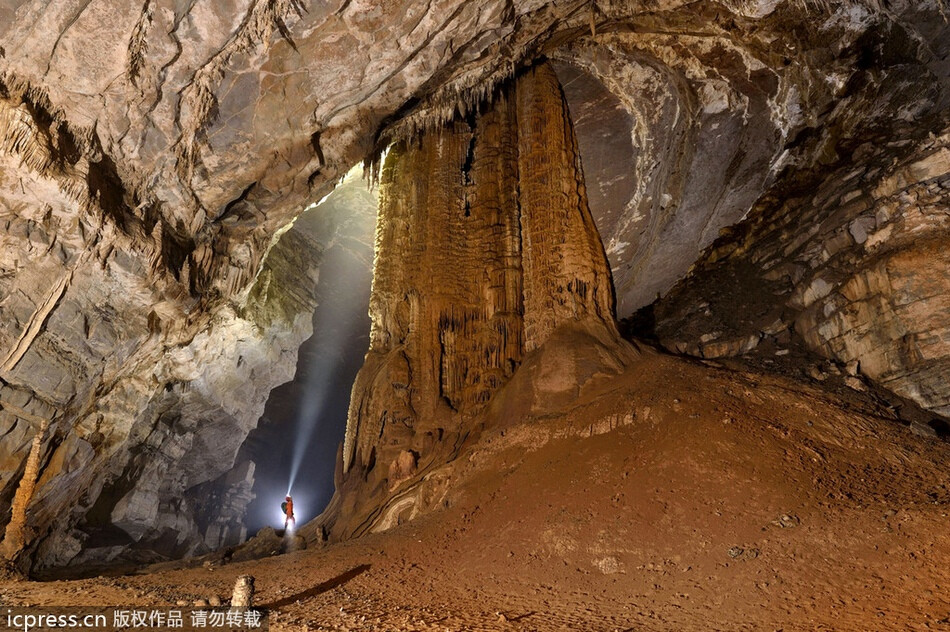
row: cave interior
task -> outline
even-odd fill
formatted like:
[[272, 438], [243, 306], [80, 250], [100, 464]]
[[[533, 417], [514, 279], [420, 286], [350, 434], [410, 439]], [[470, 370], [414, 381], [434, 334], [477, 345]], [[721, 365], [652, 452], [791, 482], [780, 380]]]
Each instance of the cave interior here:
[[[544, 629], [763, 629], [784, 623], [857, 631], [948, 624], [950, 457], [950, 24], [944, 0], [534, 0], [530, 1], [12, 0], [0, 7], [0, 594], [15, 603], [82, 604], [54, 587], [81, 584], [100, 598], [179, 602], [163, 586], [180, 581], [194, 605], [213, 582], [198, 572], [276, 574], [281, 554], [301, 565], [299, 599], [291, 601], [272, 583], [257, 588], [276, 612], [272, 625], [344, 626], [330, 629]], [[294, 493], [297, 529], [285, 528], [278, 504]], [[450, 610], [445, 627], [398, 618]], [[359, 592], [365, 610], [338, 608], [342, 589]], [[143, 577], [136, 586], [94, 583], [129, 572]], [[308, 574], [326, 563], [338, 579]]]

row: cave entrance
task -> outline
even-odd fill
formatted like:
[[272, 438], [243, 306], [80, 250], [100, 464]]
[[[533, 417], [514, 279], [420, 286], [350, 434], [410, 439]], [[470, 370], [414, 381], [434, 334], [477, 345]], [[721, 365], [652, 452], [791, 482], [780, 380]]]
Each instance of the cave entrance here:
[[255, 497], [248, 505], [245, 523], [251, 535], [264, 526], [283, 527], [280, 505], [290, 486], [294, 499], [297, 524], [301, 525], [321, 512], [334, 493], [334, 472], [337, 450], [344, 437], [351, 386], [367, 350], [370, 325], [368, 307], [373, 265], [373, 246], [377, 207], [376, 192], [362, 179], [362, 167], [353, 168], [336, 188], [320, 202], [308, 208], [295, 222], [294, 229], [303, 232], [319, 250], [319, 276], [316, 288], [317, 306], [312, 317], [313, 334], [299, 348], [294, 379], [271, 391], [258, 427], [249, 434], [236, 461], [251, 460], [256, 464], [253, 489]]

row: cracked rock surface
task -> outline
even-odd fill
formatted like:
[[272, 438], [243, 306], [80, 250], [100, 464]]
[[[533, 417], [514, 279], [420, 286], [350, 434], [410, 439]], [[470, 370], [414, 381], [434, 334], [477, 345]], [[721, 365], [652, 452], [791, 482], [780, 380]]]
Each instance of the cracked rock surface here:
[[[656, 300], [657, 333], [673, 349], [710, 356], [738, 353], [793, 327], [813, 350], [859, 366], [863, 375], [939, 414], [947, 414], [946, 193], [950, 34], [941, 0], [806, 2], [795, 0], [652, 1], [284, 0], [4, 0], [0, 6], [0, 521], [5, 523], [37, 429], [49, 422], [20, 562], [31, 569], [193, 553], [240, 539], [253, 466], [234, 457], [260, 415], [270, 389], [291, 378], [298, 346], [309, 334], [322, 237], [290, 224], [356, 163], [396, 141], [425, 154], [443, 136], [452, 160], [410, 157], [409, 163], [464, 174], [472, 119], [498, 116], [510, 79], [545, 58], [563, 89], [576, 140], [559, 146], [575, 165], [551, 174], [571, 196], [584, 189], [583, 231], [567, 226], [568, 246], [583, 250], [584, 277], [567, 292], [610, 331], [610, 275], [620, 318]], [[550, 352], [539, 343], [565, 318], [557, 274], [526, 259], [517, 285], [509, 276], [511, 226], [488, 228], [498, 276], [479, 308], [519, 297], [545, 307], [523, 311], [521, 339], [471, 343], [471, 326], [490, 337], [508, 316], [446, 312], [455, 333], [424, 344], [451, 350], [451, 360], [415, 375], [437, 394], [389, 412], [401, 420], [441, 406], [476, 410], [506, 378], [532, 402], [559, 388], [549, 374], [518, 380], [505, 360]], [[427, 466], [418, 447], [403, 437], [387, 447], [383, 471], [399, 479]], [[506, 178], [477, 173], [454, 186], [493, 201], [512, 195]], [[425, 353], [403, 359], [377, 337], [370, 354], [385, 350], [384, 382], [397, 386]], [[415, 263], [393, 256], [394, 295], [424, 281], [425, 258], [403, 279], [398, 266]], [[369, 463], [376, 439], [354, 433], [346, 461]], [[387, 307], [380, 331], [396, 332], [411, 316]], [[474, 372], [469, 356], [497, 345], [500, 355]], [[520, 231], [545, 220], [547, 209], [522, 213]], [[544, 253], [576, 259], [536, 230]], [[355, 515], [370, 515], [380, 507], [352, 496]], [[501, 143], [520, 160], [545, 153]], [[394, 211], [390, 232], [416, 225]], [[557, 120], [556, 108], [530, 120], [542, 127]], [[468, 277], [450, 292], [473, 292]], [[462, 192], [439, 189], [455, 205]], [[584, 241], [599, 233], [603, 249]]]

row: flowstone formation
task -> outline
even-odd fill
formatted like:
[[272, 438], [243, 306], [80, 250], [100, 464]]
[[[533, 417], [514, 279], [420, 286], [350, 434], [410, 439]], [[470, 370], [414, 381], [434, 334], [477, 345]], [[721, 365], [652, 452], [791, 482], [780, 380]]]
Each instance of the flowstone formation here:
[[[333, 524], [337, 536], [374, 528], [374, 516], [365, 517], [367, 507], [377, 511], [388, 493], [419, 479], [429, 464], [441, 464], [482, 421], [477, 417], [523, 362], [545, 353], [544, 344], [553, 337], [581, 339], [588, 347], [575, 356], [565, 353], [545, 368], [549, 374], [538, 382], [538, 406], [566, 403], [596, 374], [618, 373], [636, 353], [620, 340], [614, 323], [612, 287], [603, 248], [588, 209], [585, 186], [570, 117], [556, 75], [548, 64], [533, 66], [503, 88], [490, 105], [417, 139], [399, 143], [388, 153], [381, 177], [375, 270], [370, 307], [372, 319], [371, 345], [365, 364], [354, 385], [342, 464], [342, 503], [360, 503], [343, 508], [346, 524]], [[423, 510], [410, 501], [401, 510], [408, 514]]]
[[[442, 263], [393, 268], [388, 298], [373, 309], [382, 320], [359, 389], [379, 388], [380, 396], [359, 399], [346, 450], [346, 486], [334, 514], [370, 517], [391, 483], [411, 479], [494, 412], [500, 389], [524, 393], [529, 406], [570, 402], [556, 371], [526, 379], [555, 346], [540, 344], [562, 320], [608, 321], [606, 278], [612, 275], [621, 318], [667, 294], [726, 227], [744, 221], [760, 228], [729, 232], [689, 282], [656, 307], [662, 338], [674, 349], [705, 355], [736, 352], [793, 327], [810, 346], [940, 414], [947, 406], [941, 221], [947, 205], [939, 166], [950, 96], [950, 36], [944, 0], [748, 0], [350, 1], [21, 0], [0, 4], [0, 520], [4, 528], [36, 434], [47, 421], [36, 484], [24, 514], [20, 564], [33, 569], [183, 555], [238, 540], [253, 467], [234, 457], [273, 386], [290, 378], [297, 347], [308, 334], [317, 261], [305, 255], [313, 241], [287, 226], [355, 164], [399, 138], [423, 139], [396, 149], [388, 176], [462, 214], [417, 217], [422, 200], [392, 214], [391, 231], [446, 230], [401, 237], [410, 256]], [[561, 101], [536, 117], [523, 109], [529, 98], [505, 82], [542, 57], [550, 60], [574, 118], [576, 145], [534, 180], [525, 167], [560, 135]], [[725, 310], [703, 296], [732, 282], [706, 268], [748, 262], [748, 286], [768, 306]], [[507, 215], [511, 202], [577, 209], [585, 196], [610, 266], [602, 269], [587, 216]], [[492, 267], [450, 274], [457, 260], [438, 253], [471, 253], [479, 243]], [[534, 220], [580, 237], [564, 252]], [[585, 261], [570, 289], [553, 260]], [[449, 287], [461, 309], [430, 291], [452, 276]], [[404, 171], [441, 183], [422, 190]], [[583, 197], [575, 166], [579, 155], [586, 178]], [[498, 105], [467, 115], [492, 95]], [[596, 349], [609, 326], [591, 337]]]

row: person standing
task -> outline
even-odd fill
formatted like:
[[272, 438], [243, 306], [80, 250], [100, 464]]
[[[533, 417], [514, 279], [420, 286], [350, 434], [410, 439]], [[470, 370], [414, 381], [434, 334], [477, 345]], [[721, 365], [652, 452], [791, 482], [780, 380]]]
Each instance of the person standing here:
[[284, 530], [286, 530], [289, 524], [291, 529], [295, 529], [295, 519], [293, 509], [293, 500], [291, 496], [287, 495], [284, 502], [282, 503], [281, 508], [285, 516]]

